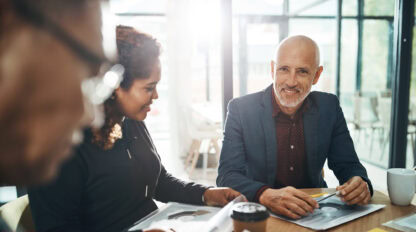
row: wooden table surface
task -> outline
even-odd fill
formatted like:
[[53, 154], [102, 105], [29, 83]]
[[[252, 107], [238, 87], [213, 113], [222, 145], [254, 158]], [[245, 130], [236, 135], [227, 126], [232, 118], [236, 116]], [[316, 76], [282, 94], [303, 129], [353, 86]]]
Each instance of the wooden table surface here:
[[[382, 224], [396, 218], [402, 217], [408, 215], [412, 213], [416, 213], [416, 206], [412, 205], [403, 207], [404, 206], [396, 206], [391, 204], [389, 197], [379, 191], [375, 191], [372, 199], [370, 203], [375, 204], [382, 204], [386, 205], [386, 207], [370, 214], [351, 221], [330, 229], [327, 231], [338, 231], [349, 232], [368, 231], [375, 228], [380, 228], [387, 231], [398, 231], [388, 227], [382, 226]], [[267, 225], [267, 232], [282, 231], [294, 231], [298, 232], [307, 231], [313, 231], [313, 230], [303, 227], [297, 225], [277, 218], [269, 217]], [[322, 189], [316, 188], [318, 189], [301, 189], [308, 194], [315, 194], [323, 192], [331, 193], [335, 191], [335, 189]]]

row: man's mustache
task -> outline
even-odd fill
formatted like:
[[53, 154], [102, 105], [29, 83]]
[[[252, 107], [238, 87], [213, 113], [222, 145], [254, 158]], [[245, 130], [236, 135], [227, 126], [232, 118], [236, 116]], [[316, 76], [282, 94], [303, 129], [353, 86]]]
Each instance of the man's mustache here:
[[294, 86], [296, 87], [291, 87], [287, 85], [282, 85], [284, 86], [279, 86], [279, 91], [284, 90], [282, 89], [295, 90], [297, 91], [300, 92], [303, 90], [301, 88]]

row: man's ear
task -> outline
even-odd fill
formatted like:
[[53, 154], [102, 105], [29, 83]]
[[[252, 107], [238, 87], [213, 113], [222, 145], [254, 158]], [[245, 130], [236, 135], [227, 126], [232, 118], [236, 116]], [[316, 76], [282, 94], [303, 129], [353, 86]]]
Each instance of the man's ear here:
[[272, 59], [271, 64], [271, 76], [273, 81], [274, 79], [274, 75], [275, 69], [274, 71], [275, 67], [275, 63]]
[[319, 66], [318, 69], [315, 74], [314, 79], [312, 84], [315, 85], [318, 81], [323, 70], [323, 66]]

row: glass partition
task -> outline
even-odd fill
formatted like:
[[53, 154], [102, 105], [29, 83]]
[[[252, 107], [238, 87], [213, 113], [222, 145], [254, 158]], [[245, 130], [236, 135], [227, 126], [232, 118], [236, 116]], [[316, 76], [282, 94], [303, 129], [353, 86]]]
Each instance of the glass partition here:
[[416, 25], [413, 30], [413, 41], [412, 58], [411, 81], [410, 88], [409, 111], [409, 118], [407, 142], [407, 146], [406, 155], [407, 153], [406, 164], [407, 168], [416, 167], [416, 48], [415, 50], [416, 44], [416, 37], [415, 39], [416, 31]]
[[[341, 46], [340, 100], [359, 158], [378, 167], [387, 168], [389, 157], [389, 150], [391, 103], [391, 96], [393, 33], [393, 25], [394, 1], [359, 1], [343, 1], [343, 12]], [[361, 3], [364, 8], [364, 15], [359, 16], [358, 7]]]

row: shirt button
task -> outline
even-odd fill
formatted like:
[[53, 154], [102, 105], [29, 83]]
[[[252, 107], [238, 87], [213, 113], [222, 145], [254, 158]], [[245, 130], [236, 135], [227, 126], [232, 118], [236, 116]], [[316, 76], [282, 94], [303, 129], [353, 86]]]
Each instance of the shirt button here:
[[292, 145], [289, 147], [293, 150], [294, 149], [294, 145]]
[[292, 126], [295, 126], [295, 123], [293, 123]]
[[295, 169], [292, 167], [290, 167], [290, 171], [293, 171]]

